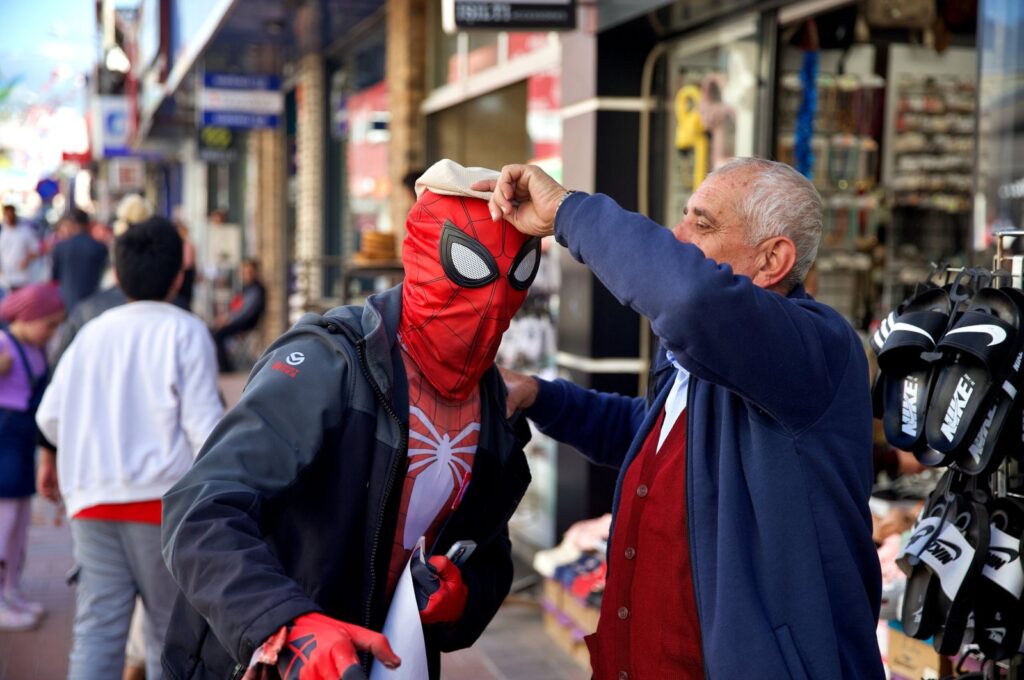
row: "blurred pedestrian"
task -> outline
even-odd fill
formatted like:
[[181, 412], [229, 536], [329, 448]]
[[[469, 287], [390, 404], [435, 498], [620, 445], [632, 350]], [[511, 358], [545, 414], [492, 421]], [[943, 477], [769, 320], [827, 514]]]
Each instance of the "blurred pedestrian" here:
[[180, 290], [174, 301], [174, 305], [191, 312], [192, 303], [197, 272], [196, 261], [196, 249], [190, 238], [190, 231], [183, 221], [177, 220], [176, 225], [183, 242], [183, 265], [184, 279]]
[[90, 235], [91, 220], [85, 212], [76, 208], [72, 213], [63, 220], [67, 225], [70, 235], [55, 246], [52, 253], [52, 277], [59, 285], [66, 309], [70, 312], [80, 301], [96, 292], [108, 261], [108, 250]]
[[55, 285], [38, 283], [26, 286], [6, 297], [0, 304], [0, 317], [9, 325], [0, 335], [0, 631], [28, 630], [35, 627], [44, 613], [43, 606], [24, 597], [20, 587], [20, 580], [24, 565], [30, 516], [30, 500], [35, 488], [34, 464], [37, 433], [34, 418], [44, 391], [48, 372], [44, 348], [63, 318], [63, 304]]
[[14, 205], [3, 205], [3, 223], [0, 229], [0, 283], [7, 292], [11, 292], [32, 282], [29, 266], [41, 254], [38, 240], [31, 229], [20, 224]]
[[119, 678], [124, 667], [126, 642], [136, 594], [140, 594], [146, 605], [146, 676], [161, 678], [159, 658], [176, 588], [160, 556], [161, 496], [188, 470], [205, 439], [221, 415], [214, 347], [206, 328], [196, 317], [170, 304], [182, 281], [182, 241], [174, 225], [162, 218], [151, 218], [118, 236], [114, 255], [117, 277], [129, 303], [108, 311], [82, 328], [60, 361], [38, 411], [37, 422], [43, 435], [57, 446], [56, 466], [60, 490], [70, 515], [75, 562], [80, 571], [68, 678]]
[[230, 372], [234, 367], [227, 349], [227, 342], [230, 338], [253, 330], [258, 324], [264, 312], [266, 295], [264, 287], [260, 279], [259, 264], [256, 260], [249, 259], [242, 262], [241, 275], [243, 286], [241, 293], [232, 300], [229, 312], [219, 317], [214, 322], [212, 330], [216, 346], [218, 363], [221, 372]]
[[[68, 318], [61, 330], [60, 339], [53, 358], [55, 365], [79, 331], [86, 323], [108, 310], [126, 303], [128, 299], [117, 283], [112, 271], [102, 277], [101, 290], [81, 300], [73, 309], [68, 311]], [[129, 194], [122, 199], [118, 206], [113, 224], [113, 233], [118, 236], [129, 229], [131, 225], [143, 222], [152, 215], [152, 208], [144, 198], [136, 194]], [[110, 261], [108, 257], [108, 269]]]

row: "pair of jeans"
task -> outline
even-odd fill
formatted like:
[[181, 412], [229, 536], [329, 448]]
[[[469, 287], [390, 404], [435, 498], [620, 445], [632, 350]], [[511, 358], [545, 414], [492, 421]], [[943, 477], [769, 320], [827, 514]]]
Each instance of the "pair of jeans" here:
[[147, 614], [144, 624], [147, 678], [162, 678], [160, 659], [172, 606], [178, 590], [162, 559], [159, 526], [147, 523], [73, 519], [71, 523], [74, 557], [79, 570], [68, 680], [107, 680], [121, 677], [125, 660], [125, 647], [137, 595], [141, 597]]

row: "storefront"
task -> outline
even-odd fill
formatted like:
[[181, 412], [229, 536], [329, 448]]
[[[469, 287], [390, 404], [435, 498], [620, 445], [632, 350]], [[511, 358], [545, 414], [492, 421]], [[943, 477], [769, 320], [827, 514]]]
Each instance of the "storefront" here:
[[[651, 215], [668, 226], [678, 218], [694, 183], [732, 156], [759, 155], [789, 163], [812, 178], [825, 203], [825, 225], [817, 269], [816, 294], [861, 328], [900, 301], [933, 261], [961, 262], [971, 257], [973, 241], [971, 229], [977, 59], [974, 16], [945, 16], [944, 34], [933, 38], [931, 18], [885, 19], [873, 7], [838, 1], [791, 3], [776, 11], [737, 11], [707, 27], [659, 43], [653, 88], [660, 102], [653, 117], [649, 183], [639, 191], [648, 198]], [[928, 38], [936, 41], [934, 46], [921, 45]]]

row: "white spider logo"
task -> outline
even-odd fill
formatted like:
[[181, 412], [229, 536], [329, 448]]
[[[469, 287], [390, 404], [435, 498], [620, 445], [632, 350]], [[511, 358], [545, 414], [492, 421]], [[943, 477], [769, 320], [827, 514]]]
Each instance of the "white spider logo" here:
[[403, 536], [403, 545], [408, 550], [412, 550], [420, 536], [424, 535], [447, 502], [451, 501], [457, 486], [472, 469], [471, 463], [456, 454], [474, 455], [477, 449], [477, 443], [459, 446], [471, 434], [480, 430], [480, 422], [470, 423], [453, 438], [446, 433], [442, 435], [422, 410], [411, 405], [410, 416], [418, 418], [432, 436], [427, 436], [415, 431], [409, 433], [410, 440], [414, 440], [427, 446], [407, 449], [410, 462], [407, 474], [415, 479], [409, 502]]

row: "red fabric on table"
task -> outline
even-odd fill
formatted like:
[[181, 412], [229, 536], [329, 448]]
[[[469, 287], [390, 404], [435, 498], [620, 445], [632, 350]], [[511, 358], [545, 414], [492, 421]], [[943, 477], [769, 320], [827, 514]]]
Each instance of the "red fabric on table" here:
[[114, 504], [102, 504], [85, 508], [74, 515], [73, 519], [85, 519], [127, 522], [136, 522], [157, 525], [161, 525], [162, 502], [159, 498], [155, 500]]
[[639, 453], [626, 472], [609, 555], [608, 575], [597, 633], [587, 638], [595, 680], [654, 680], [665, 678], [684, 680], [704, 678], [699, 622], [693, 585], [688, 540], [686, 504], [686, 412], [678, 418], [659, 452], [656, 447], [664, 418], [663, 411]]

